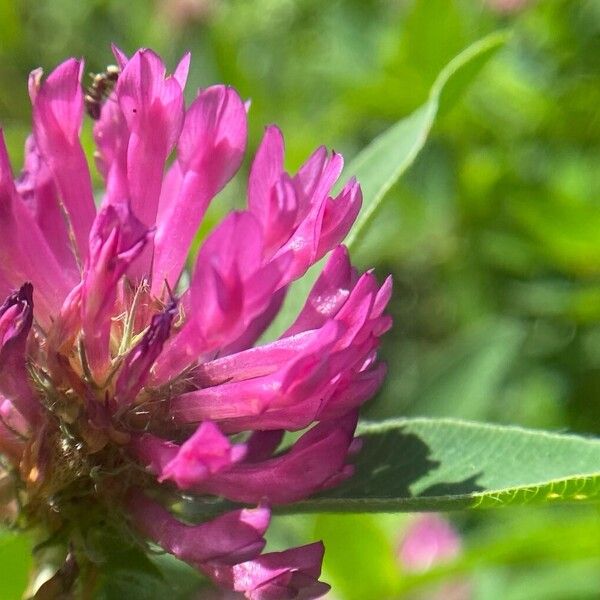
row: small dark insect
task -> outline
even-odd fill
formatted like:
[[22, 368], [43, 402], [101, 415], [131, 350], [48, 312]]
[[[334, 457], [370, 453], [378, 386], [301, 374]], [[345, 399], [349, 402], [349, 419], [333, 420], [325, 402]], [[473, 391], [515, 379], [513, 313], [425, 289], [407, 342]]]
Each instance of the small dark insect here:
[[104, 101], [111, 93], [118, 79], [120, 72], [120, 68], [114, 65], [109, 65], [104, 72], [96, 74], [91, 74], [92, 80], [90, 86], [86, 88], [84, 99], [85, 108], [88, 115], [94, 120], [99, 120], [101, 113], [102, 105]]

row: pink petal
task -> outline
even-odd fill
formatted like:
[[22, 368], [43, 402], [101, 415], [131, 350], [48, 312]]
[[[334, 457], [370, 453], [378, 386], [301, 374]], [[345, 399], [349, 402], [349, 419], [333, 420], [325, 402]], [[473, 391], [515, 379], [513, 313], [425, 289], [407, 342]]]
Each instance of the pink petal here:
[[269, 524], [270, 512], [267, 508], [261, 506], [255, 509], [243, 509], [227, 513], [212, 520], [198, 525], [188, 525], [178, 521], [160, 505], [149, 499], [140, 492], [131, 492], [127, 505], [132, 522], [143, 535], [157, 543], [166, 550], [178, 558], [200, 568], [206, 563], [215, 562], [226, 565], [233, 564], [256, 557], [265, 545], [264, 534]]
[[270, 225], [274, 215], [270, 214], [270, 208], [271, 192], [283, 174], [284, 142], [282, 133], [276, 126], [272, 125], [266, 128], [265, 133], [254, 158], [250, 173], [248, 185], [248, 209], [257, 216], [263, 227]]
[[111, 44], [111, 48], [120, 69], [123, 70], [129, 60], [127, 56], [115, 43]]
[[171, 196], [162, 195], [161, 202], [166, 205], [160, 207], [153, 272], [153, 293], [159, 294], [165, 280], [174, 288], [183, 267], [190, 245], [210, 200], [218, 193], [239, 168], [245, 148], [247, 135], [246, 114], [242, 101], [233, 89], [223, 86], [214, 86], [203, 91], [188, 109], [178, 145], [178, 161], [181, 174], [177, 193]]
[[31, 284], [24, 284], [19, 291], [12, 293], [0, 307], [0, 393], [11, 401], [14, 406], [29, 423], [34, 424], [39, 416], [39, 406], [35, 395], [30, 385], [26, 362], [26, 346], [33, 319], [33, 288]]
[[265, 499], [272, 504], [284, 504], [304, 499], [313, 494], [339, 483], [341, 477], [346, 478], [349, 473], [346, 462], [357, 421], [356, 412], [334, 422], [322, 423], [315, 426], [301, 437], [285, 454], [258, 462], [240, 463], [197, 484], [193, 489], [198, 493], [207, 493], [224, 497], [234, 501], [252, 503]]
[[[119, 169], [121, 179], [126, 181], [127, 165], [127, 151], [130, 132], [122, 111], [117, 100], [116, 93], [113, 92], [103, 105], [98, 121], [94, 124], [94, 139], [97, 147], [96, 160], [97, 167], [104, 179], [108, 180], [112, 169]], [[119, 195], [107, 189], [106, 202], [115, 203]], [[126, 182], [123, 195], [125, 197], [129, 196]]]
[[83, 286], [83, 281], [74, 287], [65, 299], [57, 317], [53, 322], [48, 335], [48, 346], [54, 348], [58, 353], [63, 352], [68, 353], [68, 349], [72, 347], [81, 327], [82, 320], [81, 309], [81, 302]]
[[[163, 178], [163, 180], [157, 215], [157, 223], [161, 223], [164, 217], [163, 216], [173, 199], [177, 197], [183, 180], [183, 175], [179, 160], [174, 160], [170, 167], [167, 170]], [[155, 288], [162, 291], [158, 283]]]
[[25, 167], [15, 183], [17, 191], [23, 200], [27, 204], [56, 259], [66, 272], [72, 272], [73, 284], [79, 279], [80, 273], [75, 259], [74, 250], [59, 203], [57, 191], [50, 171], [42, 159], [37, 148], [33, 136], [28, 136], [25, 147]]
[[279, 312], [283, 303], [287, 290], [282, 288], [272, 294], [267, 307], [254, 318], [250, 322], [246, 327], [244, 332], [235, 340], [224, 347], [219, 352], [220, 356], [226, 356], [252, 347], [266, 330]]
[[[329, 344], [322, 340], [322, 351], [311, 352], [308, 342], [300, 354], [270, 374], [236, 382], [232, 381], [186, 394], [172, 400], [171, 407], [175, 421], [184, 422], [205, 418], [218, 420], [222, 428], [229, 433], [251, 429], [278, 429], [297, 430], [306, 427], [314, 420], [328, 418], [330, 414], [340, 416], [356, 408], [371, 397], [380, 384], [384, 371], [378, 370], [366, 376], [366, 370], [371, 369], [374, 362], [378, 340], [374, 335], [368, 336], [360, 343], [350, 343], [353, 338], [347, 338], [347, 329], [335, 321], [329, 321], [324, 329], [305, 333], [314, 335], [313, 347], [317, 348], [319, 337], [328, 329], [335, 337]], [[225, 397], [236, 398], [226, 402]]]
[[335, 152], [328, 158], [326, 148], [321, 147], [315, 151], [300, 169], [294, 179], [294, 183], [298, 192], [302, 209], [298, 216], [299, 221], [304, 218], [313, 206], [322, 204], [324, 202], [341, 173], [343, 168], [343, 157]]
[[[241, 381], [234, 381], [188, 393], [172, 399], [169, 412], [176, 423], [195, 423], [206, 419], [226, 422], [226, 431], [241, 431], [248, 428], [244, 419], [250, 418], [256, 429], [276, 429], [281, 428], [265, 421], [268, 411], [285, 407], [290, 415], [290, 406], [301, 401], [317, 402], [315, 413], [320, 403], [319, 392], [329, 383], [329, 371], [327, 363], [327, 354], [341, 333], [336, 323], [330, 323], [318, 335], [289, 361], [271, 374]], [[311, 421], [310, 411], [298, 415], [302, 423]], [[297, 422], [293, 428], [300, 428]]]
[[279, 446], [284, 436], [284, 430], [272, 430], [270, 431], [254, 431], [246, 443], [247, 451], [245, 458], [245, 462], [258, 462], [270, 458]]
[[316, 417], [321, 421], [338, 419], [350, 411], [358, 409], [361, 406], [368, 400], [373, 397], [381, 386], [387, 372], [387, 368], [385, 364], [378, 364], [374, 369], [357, 374], [347, 382], [337, 386], [335, 391], [324, 405]]
[[352, 344], [358, 345], [362, 340], [372, 334], [369, 325], [377, 292], [377, 282], [374, 276], [370, 273], [365, 273], [358, 279], [347, 300], [335, 316], [336, 321], [343, 323], [347, 328], [343, 337], [338, 342], [338, 348], [343, 348], [348, 347]]
[[302, 276], [314, 262], [320, 258], [317, 254], [321, 229], [326, 207], [326, 203], [322, 202], [314, 204], [309, 213], [299, 225], [288, 240], [279, 250], [275, 255], [276, 257], [284, 253], [291, 253], [293, 256], [293, 260], [282, 281], [282, 286]]
[[293, 325], [285, 332], [284, 337], [290, 336], [304, 330], [318, 328], [329, 318], [334, 317], [347, 299], [354, 284], [356, 275], [350, 263], [347, 249], [343, 246], [338, 246], [333, 252], [308, 296], [307, 302]]
[[10, 293], [13, 288], [12, 284], [6, 279], [0, 269], [0, 298], [5, 297]]
[[52, 173], [72, 229], [81, 262], [86, 259], [88, 237], [96, 213], [94, 203], [91, 180], [87, 163], [79, 138], [83, 114], [83, 91], [81, 85], [82, 62], [71, 58], [56, 68], [42, 84], [36, 95], [33, 110], [34, 134], [36, 143], [43, 158]]
[[384, 282], [376, 297], [373, 309], [375, 316], [380, 316], [385, 309], [391, 298], [393, 284], [392, 277], [388, 276]]
[[24, 281], [31, 281], [36, 289], [36, 319], [45, 326], [49, 325], [51, 316], [58, 313], [60, 306], [74, 284], [72, 280], [58, 262], [30, 211], [17, 193], [12, 178], [12, 173], [1, 129], [0, 132], [0, 276], [14, 288], [20, 287]]
[[173, 74], [173, 76], [179, 84], [181, 89], [184, 90], [186, 85], [189, 72], [190, 63], [191, 59], [191, 54], [188, 50], [188, 52], [184, 53]]
[[233, 382], [270, 374], [309, 349], [320, 335], [320, 331], [303, 331], [295, 335], [286, 337], [266, 345], [256, 347], [207, 362], [198, 366], [196, 373], [196, 380], [201, 387], [211, 387], [226, 382]]
[[283, 170], [284, 143], [282, 134], [276, 126], [268, 126], [253, 161], [248, 184], [248, 206], [250, 211], [257, 216], [263, 227], [266, 239], [265, 245], [266, 254], [269, 258], [289, 238], [296, 220], [297, 206], [296, 192], [292, 180]]
[[331, 587], [319, 581], [324, 550], [323, 544], [319, 542], [288, 550], [265, 554], [256, 559], [232, 566], [215, 566], [212, 570], [212, 576], [221, 584], [244, 594], [249, 600], [310, 600], [322, 597]]
[[184, 114], [184, 103], [182, 90], [177, 80], [172, 77], [166, 77], [165, 67], [160, 58], [151, 50], [139, 50], [126, 64], [118, 80], [116, 91], [116, 97], [130, 132], [129, 142], [127, 148], [127, 177], [132, 210], [139, 220], [147, 226], [153, 226], [155, 222], [162, 181], [164, 164], [180, 133]]
[[323, 172], [329, 161], [327, 148], [323, 146], [319, 146], [300, 168], [298, 172], [293, 179], [301, 200], [302, 206], [302, 212], [299, 216], [299, 220], [304, 217], [312, 204], [311, 200], [316, 191]]
[[[338, 205], [332, 202], [328, 196], [343, 167], [343, 158], [334, 152], [328, 159], [326, 149], [320, 148], [311, 156], [292, 181], [296, 194], [297, 203], [296, 220], [287, 240], [276, 253], [275, 257], [284, 252], [291, 252], [294, 257], [289, 268], [282, 281], [282, 285], [302, 276], [310, 266], [324, 255], [329, 247], [333, 247], [341, 232], [348, 222], [347, 216], [351, 215], [356, 203], [348, 199], [338, 203], [344, 215], [338, 217], [336, 209]], [[323, 233], [327, 235], [322, 242]], [[283, 235], [279, 234], [282, 240]]]
[[340, 194], [334, 199], [328, 198], [326, 202], [326, 207], [317, 253], [318, 258], [323, 256], [344, 239], [357, 217], [362, 204], [362, 195], [360, 187], [353, 178], [344, 188]]
[[160, 475], [159, 481], [172, 480], [182, 489], [188, 489], [200, 483], [205, 479], [215, 474], [228, 469], [237, 462], [243, 459], [246, 451], [245, 446], [240, 444], [232, 445], [227, 437], [222, 434], [216, 425], [206, 420], [200, 425], [196, 431], [179, 449], [177, 453], [164, 467]]
[[20, 412], [18, 411], [10, 400], [4, 399], [0, 395], [0, 421], [13, 432], [18, 436], [23, 439], [27, 437], [31, 434], [31, 428], [30, 424]]

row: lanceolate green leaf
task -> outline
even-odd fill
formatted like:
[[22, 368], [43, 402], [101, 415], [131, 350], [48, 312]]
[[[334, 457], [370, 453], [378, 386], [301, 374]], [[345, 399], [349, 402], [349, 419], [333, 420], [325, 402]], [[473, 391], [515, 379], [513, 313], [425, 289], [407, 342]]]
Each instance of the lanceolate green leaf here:
[[494, 33], [473, 44], [459, 54], [441, 71], [432, 87], [427, 102], [413, 113], [393, 126], [378, 137], [346, 166], [341, 182], [354, 175], [360, 183], [363, 193], [363, 207], [358, 218], [346, 240], [346, 244], [351, 247], [358, 243], [364, 230], [371, 221], [385, 196], [391, 187], [412, 164], [423, 147], [440, 109], [445, 110], [461, 93], [485, 64], [503, 44], [506, 40], [506, 33]]
[[346, 484], [312, 499], [284, 508], [290, 512], [366, 512], [445, 510], [539, 503], [581, 502], [600, 499], [600, 440], [511, 427], [443, 419], [401, 419], [377, 423], [363, 424], [360, 429], [364, 444], [356, 463], [356, 473]]
[[[438, 112], [448, 107], [506, 40], [506, 33], [495, 33], [473, 44], [458, 55], [443, 69], [432, 86], [428, 100], [414, 112], [391, 127], [374, 140], [347, 165], [339, 181], [343, 184], [353, 175], [360, 182], [363, 194], [363, 208], [345, 243], [350, 247], [358, 244], [362, 234], [376, 213], [388, 191], [411, 166], [426, 142]], [[265, 339], [272, 339], [283, 332], [300, 310], [307, 295], [322, 268], [321, 264], [312, 268], [304, 277], [294, 284], [278, 317], [265, 335]]]

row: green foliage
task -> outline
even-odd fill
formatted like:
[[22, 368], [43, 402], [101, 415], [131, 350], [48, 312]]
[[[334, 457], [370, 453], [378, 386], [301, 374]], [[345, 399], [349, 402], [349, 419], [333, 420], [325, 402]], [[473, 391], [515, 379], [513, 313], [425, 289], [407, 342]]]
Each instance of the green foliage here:
[[0, 578], [0, 598], [8, 600], [16, 600], [21, 597], [27, 585], [29, 572], [32, 563], [31, 554], [31, 545], [28, 539], [24, 536], [7, 532], [3, 532], [0, 536], [0, 562], [2, 575]]
[[107, 536], [101, 533], [94, 541], [95, 561], [98, 575], [93, 578], [94, 599], [103, 600], [119, 600], [126, 597], [135, 600], [151, 600], [168, 597], [174, 600], [186, 600], [199, 590], [204, 582], [196, 570], [156, 548], [155, 554], [147, 555], [140, 546], [134, 545], [125, 540]]
[[[322, 537], [326, 543], [325, 579], [333, 583], [338, 598], [379, 597], [410, 598], [460, 577], [469, 581], [474, 599], [596, 599], [600, 593], [600, 516], [596, 508], [578, 505], [578, 494], [597, 494], [597, 443], [585, 437], [600, 433], [600, 239], [599, 235], [600, 159], [600, 10], [593, 0], [540, 0], [501, 14], [490, 9], [491, 2], [464, 0], [352, 0], [334, 2], [275, 0], [195, 2], [207, 8], [176, 19], [175, 1], [57, 0], [51, 2], [0, 0], [0, 120], [16, 171], [20, 168], [30, 112], [25, 83], [28, 70], [42, 65], [47, 71], [67, 55], [85, 56], [92, 71], [113, 61], [107, 46], [112, 40], [130, 52], [139, 46], [154, 46], [173, 65], [184, 50], [192, 49], [191, 89], [224, 80], [252, 100], [249, 147], [255, 148], [265, 124], [277, 122], [285, 132], [287, 165], [294, 170], [321, 142], [357, 159], [372, 140], [373, 168], [350, 161], [344, 175], [360, 175], [367, 209], [352, 243], [355, 264], [394, 276], [395, 292], [391, 308], [395, 324], [381, 352], [391, 367], [386, 386], [367, 410], [370, 419], [403, 417], [404, 432], [369, 433], [358, 475], [366, 476], [381, 440], [382, 466], [397, 464], [400, 475], [389, 482], [403, 508], [480, 505], [527, 501], [560, 502], [560, 506], [461, 512], [452, 517], [464, 540], [464, 552], [452, 562], [416, 575], [394, 570], [396, 547], [409, 517], [402, 515], [300, 515], [275, 519], [274, 530], [286, 546]], [[190, 597], [201, 583], [184, 564], [160, 556], [142, 565], [123, 556], [106, 580], [103, 597]], [[30, 564], [26, 539], [10, 536], [0, 539], [0, 598], [19, 598]], [[241, 178], [214, 203], [199, 240], [229, 207], [241, 205], [247, 163]], [[428, 448], [421, 460], [441, 463], [409, 482], [419, 462], [406, 449], [406, 431]], [[466, 480], [472, 487], [437, 497], [428, 488]], [[521, 431], [503, 425], [581, 432], [582, 437]], [[500, 429], [444, 421], [444, 416], [501, 424]], [[303, 301], [299, 293], [278, 327], [280, 332]], [[497, 52], [492, 31], [510, 31], [508, 42]], [[453, 77], [433, 82], [448, 62]], [[182, 584], [178, 592], [164, 592], [164, 581]], [[559, 485], [547, 481], [596, 474]], [[316, 276], [316, 270], [303, 281], [305, 291]], [[88, 127], [85, 150], [92, 151]], [[438, 108], [431, 102], [441, 92]]]
[[[547, 598], [595, 598], [600, 584], [600, 517], [588, 508], [565, 511], [565, 507], [532, 511], [493, 512], [497, 526], [492, 528], [484, 526], [473, 532], [459, 555], [422, 572], [403, 571], [397, 556], [409, 520], [405, 517], [387, 515], [376, 518], [371, 515], [320, 515], [314, 519], [314, 535], [323, 539], [327, 546], [336, 550], [328, 555], [324, 563], [325, 576], [345, 598], [360, 598], [360, 591], [371, 589], [383, 590], [377, 597], [402, 598], [433, 591], [450, 582], [467, 584], [474, 598], [486, 600], [500, 598], [533, 598], [543, 600]], [[348, 579], [348, 574], [359, 571], [360, 577]], [[396, 569], [387, 571], [391, 560]], [[378, 558], [382, 565], [373, 564]]]
[[116, 600], [125, 596], [138, 600], [149, 600], [168, 594], [170, 587], [155, 564], [151, 561], [141, 549], [130, 545], [126, 541], [105, 538], [96, 542], [95, 549], [98, 553], [99, 580], [95, 588], [95, 597], [104, 600]]
[[[388, 536], [374, 516], [357, 514], [345, 516], [321, 514], [315, 520], [314, 532], [315, 538], [324, 540], [328, 550], [324, 564], [325, 571], [345, 598], [360, 600], [370, 597], [375, 598], [389, 598], [398, 591], [401, 579], [397, 561], [394, 555], [394, 548]], [[361, 577], [351, 578], [347, 577], [347, 573], [360, 573]]]
[[349, 176], [355, 176], [360, 183], [365, 198], [361, 212], [346, 241], [349, 249], [357, 244], [363, 231], [371, 222], [382, 201], [390, 189], [413, 163], [426, 141], [439, 109], [447, 110], [466, 88], [475, 76], [506, 40], [506, 34], [493, 34], [470, 46], [451, 60], [442, 70], [434, 82], [429, 94], [427, 102], [413, 113], [384, 132], [362, 151], [347, 167], [344, 173]]
[[481, 424], [441, 419], [407, 419], [360, 425], [359, 432], [363, 440], [363, 447], [358, 457], [354, 476], [342, 486], [285, 509], [315, 512], [329, 511], [370, 512], [441, 510], [465, 508], [480, 508], [537, 503], [581, 502], [600, 499], [600, 440], [487, 424]]

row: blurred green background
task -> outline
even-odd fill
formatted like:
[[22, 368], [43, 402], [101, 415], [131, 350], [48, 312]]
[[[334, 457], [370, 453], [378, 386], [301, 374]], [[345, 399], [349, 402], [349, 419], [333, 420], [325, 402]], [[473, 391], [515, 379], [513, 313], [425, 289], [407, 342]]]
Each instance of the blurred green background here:
[[[597, 0], [183, 0], [0, 0], [0, 119], [16, 169], [20, 168], [23, 143], [31, 125], [25, 78], [30, 70], [41, 65], [47, 71], [68, 56], [84, 56], [90, 71], [98, 71], [113, 62], [109, 46], [113, 41], [129, 53], [141, 46], [153, 47], [172, 68], [185, 49], [194, 54], [187, 94], [218, 81], [231, 84], [250, 100], [250, 150], [255, 149], [266, 123], [278, 123], [286, 136], [288, 168], [295, 169], [318, 144], [327, 144], [351, 158], [376, 135], [423, 103], [436, 74], [460, 49], [489, 32], [504, 28], [513, 32], [510, 41], [485, 68], [463, 96], [437, 122], [429, 142], [410, 172], [389, 193], [385, 206], [353, 258], [362, 267], [374, 265], [380, 277], [391, 271], [396, 287], [391, 309], [396, 325], [383, 346], [391, 370], [384, 390], [365, 410], [370, 419], [401, 415], [449, 416], [595, 434], [600, 434], [600, 4]], [[463, 554], [452, 562], [421, 575], [403, 574], [396, 551], [411, 515], [288, 517], [280, 519], [272, 532], [271, 547], [323, 537], [330, 549], [325, 560], [325, 579], [334, 585], [333, 599], [451, 598], [438, 583], [458, 578], [467, 581], [469, 599], [591, 599], [600, 598], [600, 514], [597, 508], [564, 507], [553, 509], [523, 509], [447, 515], [463, 537]], [[22, 585], [24, 542], [7, 534], [0, 541], [0, 599], [17, 598]], [[204, 231], [231, 206], [243, 202], [244, 173], [212, 206]]]

